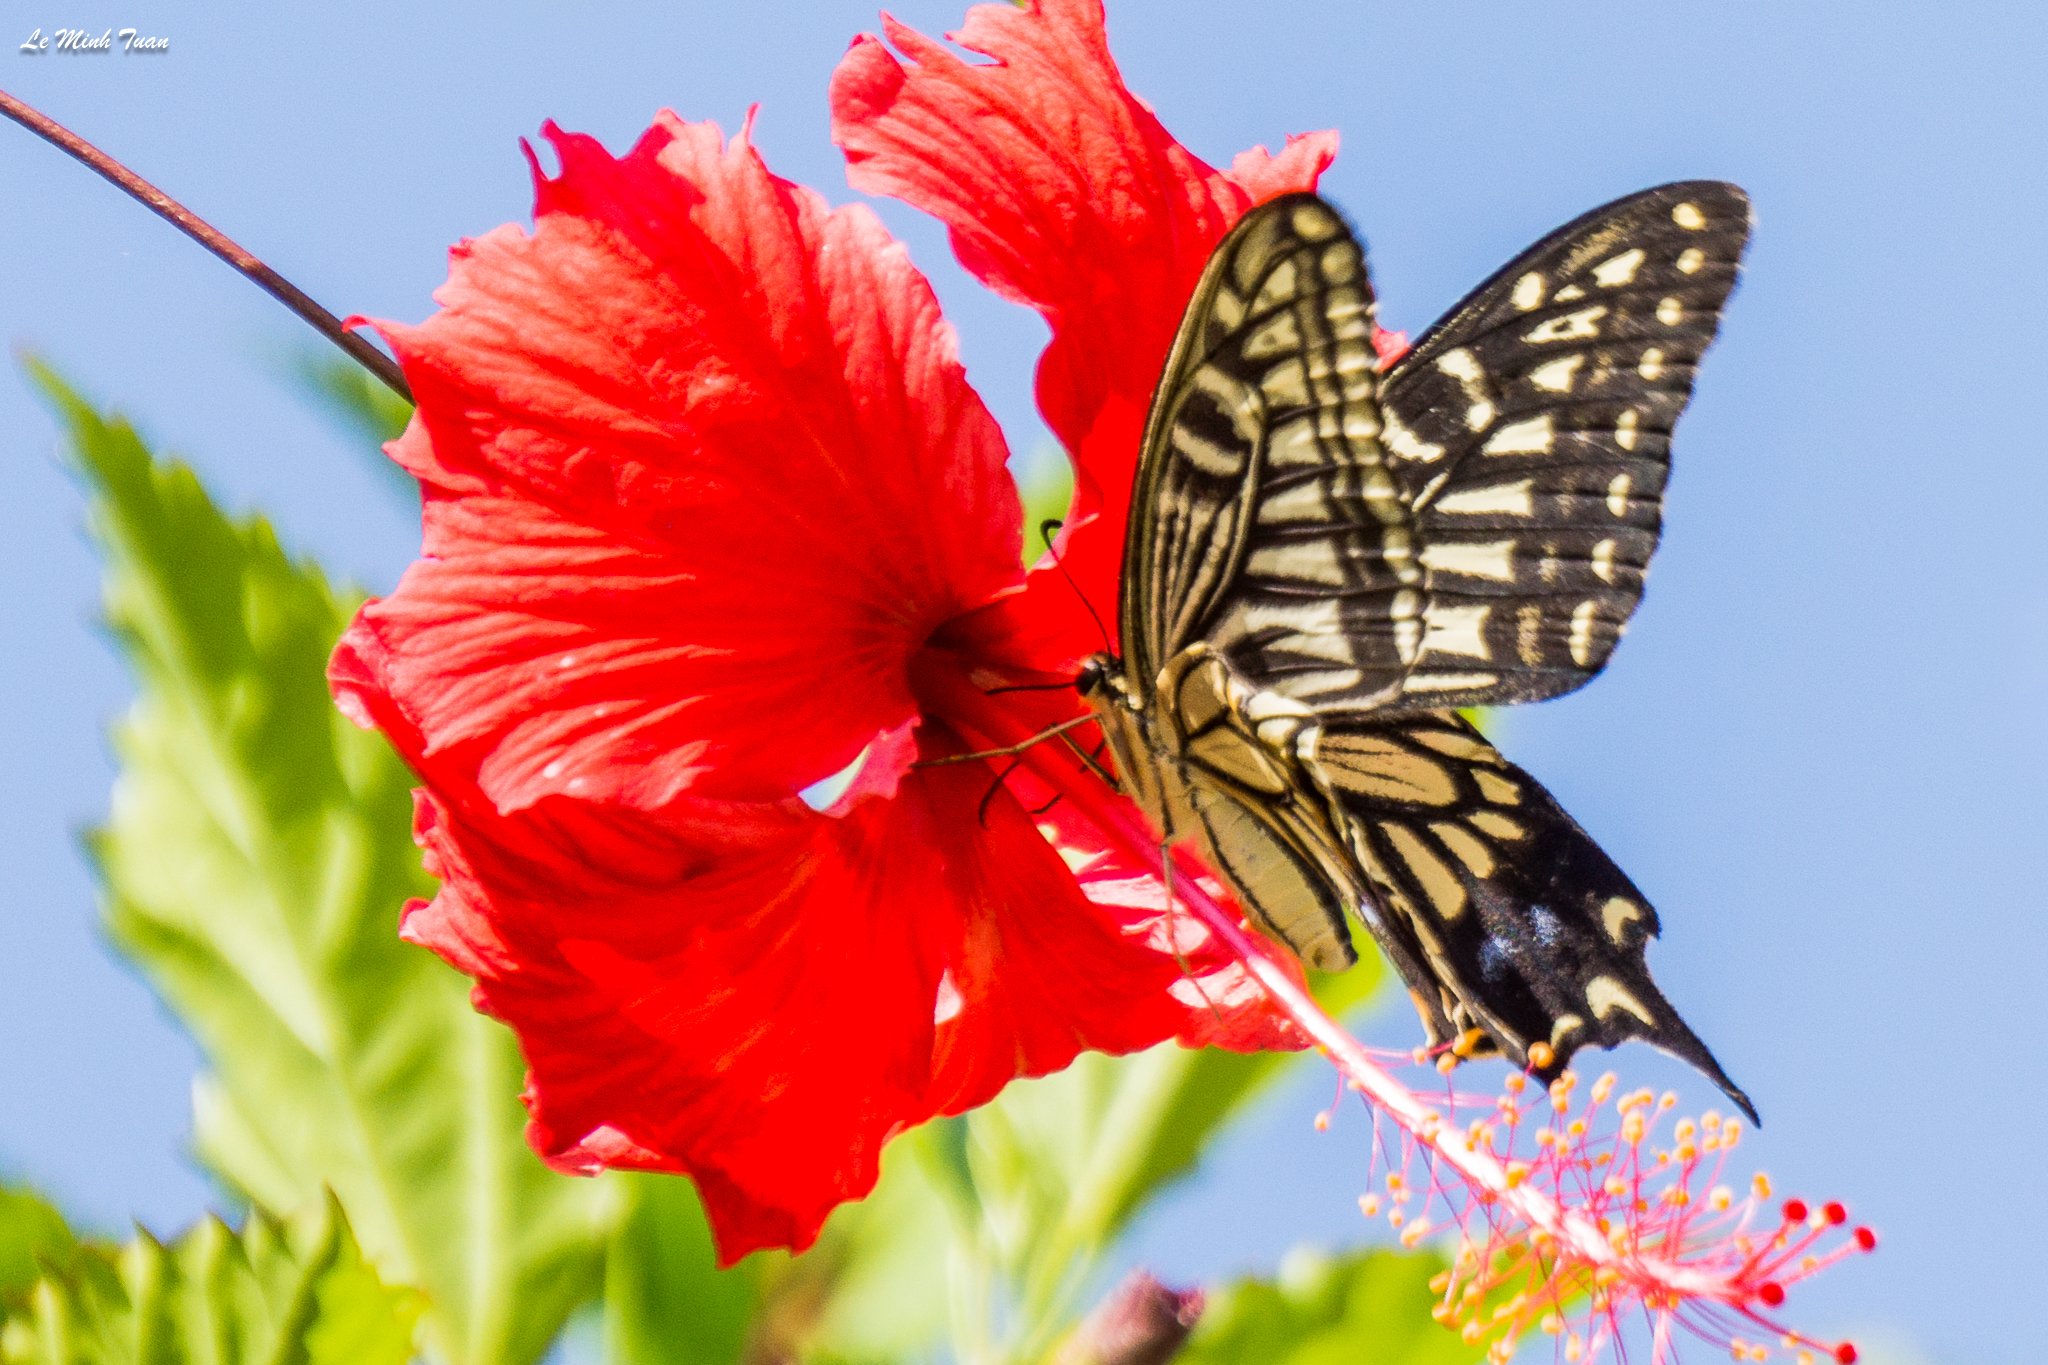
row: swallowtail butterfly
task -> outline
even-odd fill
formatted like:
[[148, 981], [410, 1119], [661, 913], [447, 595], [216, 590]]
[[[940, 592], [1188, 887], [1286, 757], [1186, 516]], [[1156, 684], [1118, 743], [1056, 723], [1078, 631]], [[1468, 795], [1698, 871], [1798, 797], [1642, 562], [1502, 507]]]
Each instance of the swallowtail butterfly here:
[[1215, 251], [1188, 307], [1151, 408], [1124, 552], [1119, 656], [1091, 658], [1078, 681], [1106, 735], [1121, 779], [1168, 842], [1194, 839], [1256, 920], [1317, 969], [1339, 970], [1356, 960], [1346, 912], [1361, 920], [1408, 986], [1433, 1040], [1555, 1075], [1578, 1049], [1642, 1038], [1697, 1066], [1754, 1118], [1754, 1109], [1650, 979], [1644, 951], [1660, 924], [1643, 896], [1547, 791], [1493, 748], [1456, 708], [1549, 698], [1580, 686], [1602, 668], [1636, 605], [1659, 532], [1671, 434], [1737, 276], [1750, 218], [1747, 196], [1730, 184], [1688, 181], [1638, 193], [1591, 212], [1542, 239], [1467, 297], [1387, 369], [1374, 354], [1374, 301], [1361, 248], [1335, 209], [1313, 194], [1293, 194], [1251, 210]]

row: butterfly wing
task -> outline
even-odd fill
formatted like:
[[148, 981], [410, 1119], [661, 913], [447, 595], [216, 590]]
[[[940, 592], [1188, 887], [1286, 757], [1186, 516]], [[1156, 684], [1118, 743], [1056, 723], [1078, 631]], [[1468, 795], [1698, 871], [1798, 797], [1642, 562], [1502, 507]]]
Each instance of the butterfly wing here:
[[1540, 784], [1507, 760], [1456, 712], [1448, 712], [1376, 722], [1324, 722], [1306, 765], [1345, 816], [1354, 853], [1384, 917], [1404, 927], [1410, 955], [1421, 957], [1427, 975], [1409, 981], [1441, 1041], [1477, 1027], [1515, 1062], [1554, 1075], [1581, 1046], [1611, 1047], [1632, 1038], [1647, 1041], [1698, 1067], [1754, 1118], [1751, 1104], [1658, 990], [1644, 955], [1660, 924], [1643, 895]]
[[[1222, 645], [1272, 634], [1312, 635], [1326, 643], [1267, 671], [1328, 675], [1333, 667], [1328, 648], [1367, 649], [1378, 631], [1382, 688], [1392, 683], [1398, 662], [1387, 628], [1398, 583], [1391, 566], [1411, 542], [1410, 522], [1379, 442], [1378, 373], [1373, 341], [1373, 298], [1361, 249], [1335, 210], [1313, 195], [1297, 194], [1269, 202], [1248, 213], [1214, 253], [1186, 313], [1151, 410], [1127, 534], [1121, 613], [1122, 655], [1133, 686], [1149, 688], [1166, 662], [1199, 639]], [[1303, 496], [1321, 490], [1334, 499], [1329, 516], [1310, 526], [1275, 526]], [[1293, 676], [1289, 688], [1306, 696], [1331, 677]]]
[[1399, 708], [1418, 709], [1542, 699], [1579, 687], [1605, 665], [1642, 593], [1645, 569], [1658, 542], [1672, 431], [1692, 392], [1697, 365], [1713, 340], [1748, 238], [1751, 206], [1740, 188], [1715, 182], [1682, 182], [1639, 193], [1594, 211], [1551, 234], [1498, 272], [1423, 336], [1388, 374], [1380, 397], [1390, 466], [1413, 516], [1424, 599], [1418, 657], [1402, 679]]

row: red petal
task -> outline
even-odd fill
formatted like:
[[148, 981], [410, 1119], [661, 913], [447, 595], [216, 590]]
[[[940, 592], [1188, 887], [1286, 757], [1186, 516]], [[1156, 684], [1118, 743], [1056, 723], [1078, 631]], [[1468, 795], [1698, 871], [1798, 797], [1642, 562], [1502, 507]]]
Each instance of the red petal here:
[[1239, 156], [1227, 173], [1213, 169], [1178, 144], [1124, 84], [1109, 54], [1099, 0], [1038, 0], [1029, 6], [976, 5], [954, 41], [995, 61], [970, 65], [935, 42], [891, 21], [884, 29], [903, 61], [872, 36], [857, 40], [833, 79], [834, 128], [857, 188], [903, 198], [947, 222], [961, 262], [998, 292], [1041, 311], [1053, 333], [1038, 374], [1038, 402], [1078, 468], [1075, 524], [1099, 510], [1101, 521], [1070, 542], [1066, 561], [1100, 611], [1111, 616], [1129, 494], [1147, 406], [1186, 300], [1213, 247], [1247, 207], [1313, 185], [1336, 151], [1331, 132], [1293, 139], [1277, 159], [1258, 149]]
[[505, 227], [456, 249], [438, 313], [418, 327], [386, 326], [418, 398], [418, 417], [391, 453], [422, 479], [427, 499], [423, 555], [391, 597], [366, 608], [346, 638], [334, 685], [357, 713], [378, 709], [360, 690], [379, 692], [422, 732], [426, 751], [470, 774], [506, 810], [561, 792], [658, 806], [682, 790], [779, 799], [833, 772], [915, 713], [903, 676], [907, 657], [941, 624], [1016, 584], [1020, 515], [1000, 433], [965, 379], [927, 283], [864, 207], [828, 212], [817, 196], [770, 175], [751, 146], [665, 114], [631, 152], [616, 160], [591, 140], [548, 129], [563, 171], [539, 184], [534, 232]]
[[[979, 764], [911, 769], [893, 800], [861, 800], [840, 820], [785, 805], [715, 808], [696, 801], [647, 815], [550, 798], [512, 817], [459, 814], [429, 798], [419, 828], [443, 892], [408, 916], [405, 932], [477, 978], [479, 1003], [519, 1031], [531, 1070], [532, 1139], [546, 1157], [569, 1170], [625, 1166], [689, 1172], [701, 1187], [727, 1261], [763, 1246], [807, 1246], [831, 1208], [872, 1188], [883, 1142], [900, 1128], [985, 1102], [1013, 1078], [1060, 1069], [1084, 1048], [1120, 1052], [1220, 1031], [1204, 993], [1221, 1007], [1221, 1032], [1238, 1047], [1265, 1040], [1219, 983], [1189, 990], [1153, 903], [1090, 905], [1058, 855], [1007, 796], [990, 802], [985, 829], [975, 815], [989, 778]], [[1234, 970], [1214, 946], [1183, 934], [1182, 956], [1207, 984]]]

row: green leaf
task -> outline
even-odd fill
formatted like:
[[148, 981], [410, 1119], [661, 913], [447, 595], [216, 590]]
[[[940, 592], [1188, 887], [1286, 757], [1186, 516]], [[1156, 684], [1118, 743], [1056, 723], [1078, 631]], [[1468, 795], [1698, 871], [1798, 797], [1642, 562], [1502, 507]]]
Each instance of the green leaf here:
[[1298, 1251], [1289, 1256], [1276, 1280], [1244, 1279], [1210, 1295], [1206, 1309], [1175, 1365], [1358, 1365], [1471, 1365], [1482, 1353], [1430, 1317], [1438, 1296], [1428, 1281], [1447, 1267], [1442, 1258], [1432, 1253], [1372, 1250], [1335, 1257]]
[[411, 777], [381, 739], [344, 721], [327, 696], [324, 663], [357, 598], [332, 588], [314, 566], [289, 560], [261, 519], [227, 520], [184, 466], [156, 462], [127, 424], [104, 420], [46, 370], [33, 371], [68, 426], [90, 497], [89, 524], [106, 557], [106, 618], [140, 681], [140, 697], [114, 737], [121, 765], [108, 824], [91, 842], [105, 883], [107, 929], [204, 1047], [212, 1069], [195, 1094], [199, 1153], [224, 1179], [266, 1208], [299, 1208], [328, 1186], [341, 1198], [366, 1252], [386, 1275], [427, 1294], [426, 1345], [452, 1365], [525, 1365], [542, 1355], [571, 1312], [597, 1293], [612, 1200], [610, 1188], [550, 1173], [523, 1143], [522, 1064], [511, 1034], [472, 1011], [466, 982], [432, 955], [397, 939], [401, 905], [431, 891], [409, 837]]
[[0, 1187], [0, 1306], [13, 1306], [41, 1275], [44, 1264], [64, 1262], [78, 1251], [79, 1240], [61, 1213], [44, 1198], [26, 1189]]
[[[1018, 1289], [1022, 1334], [1013, 1345], [1017, 1358], [1034, 1359], [1081, 1308], [1076, 1296], [1090, 1283], [1098, 1260], [1153, 1198], [1193, 1171], [1209, 1142], [1303, 1055], [1291, 1053], [1236, 1054], [1217, 1050], [1192, 1051], [1168, 1044], [1128, 1058], [1086, 1054], [1064, 1073], [1012, 1086], [996, 1103], [970, 1117], [972, 1171], [993, 1228], [1011, 1233], [995, 1253]], [[1379, 957], [1368, 953], [1349, 972], [1317, 979], [1317, 998], [1339, 1016], [1368, 1000], [1384, 975]]]
[[788, 1258], [756, 1255], [730, 1270], [718, 1270], [709, 1226], [693, 1185], [675, 1176], [635, 1175], [622, 1178], [631, 1200], [610, 1244], [604, 1290], [606, 1359], [610, 1365], [735, 1365], [747, 1357], [751, 1331], [773, 1266], [786, 1265]]
[[419, 1297], [410, 1290], [388, 1287], [365, 1261], [337, 1203], [327, 1197], [307, 1214], [283, 1223], [253, 1212], [239, 1235], [210, 1217], [168, 1248], [144, 1232], [123, 1247], [81, 1249], [35, 1284], [27, 1311], [9, 1320], [0, 1336], [0, 1358], [8, 1365], [344, 1365], [404, 1365], [410, 1358]]

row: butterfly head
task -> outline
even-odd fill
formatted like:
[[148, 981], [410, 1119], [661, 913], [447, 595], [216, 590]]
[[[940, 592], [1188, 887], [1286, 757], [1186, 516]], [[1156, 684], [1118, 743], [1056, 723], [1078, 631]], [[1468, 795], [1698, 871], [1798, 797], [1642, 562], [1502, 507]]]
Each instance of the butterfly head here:
[[1120, 697], [1125, 690], [1120, 686], [1121, 663], [1113, 654], [1097, 653], [1086, 659], [1081, 666], [1074, 684], [1081, 697], [1092, 704], [1098, 704], [1112, 697]]

